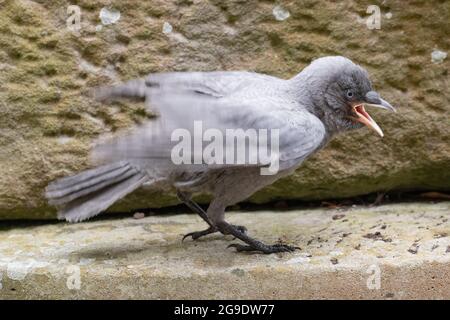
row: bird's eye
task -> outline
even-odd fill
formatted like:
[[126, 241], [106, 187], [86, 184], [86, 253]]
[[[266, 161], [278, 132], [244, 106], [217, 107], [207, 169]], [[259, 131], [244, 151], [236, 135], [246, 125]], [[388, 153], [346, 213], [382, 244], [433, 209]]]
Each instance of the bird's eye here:
[[354, 94], [353, 93], [351, 90], [347, 90], [346, 94], [348, 98], [352, 98]]

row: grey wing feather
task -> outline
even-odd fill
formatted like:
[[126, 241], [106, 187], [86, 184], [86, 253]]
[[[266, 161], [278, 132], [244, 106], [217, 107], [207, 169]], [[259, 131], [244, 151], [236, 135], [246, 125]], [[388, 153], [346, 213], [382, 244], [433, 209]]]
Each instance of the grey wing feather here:
[[[300, 161], [319, 147], [325, 136], [325, 128], [320, 120], [299, 106], [292, 108], [292, 101], [286, 101], [282, 95], [272, 94], [283, 81], [269, 76], [245, 72], [213, 72], [209, 73], [175, 73], [153, 74], [145, 79], [145, 92], [146, 100], [160, 111], [160, 118], [136, 129], [130, 134], [105, 143], [101, 143], [94, 149], [93, 158], [98, 162], [115, 160], [132, 159], [153, 168], [162, 167], [169, 171], [175, 169], [170, 160], [172, 147], [176, 143], [170, 139], [174, 130], [182, 128], [188, 130], [194, 140], [196, 134], [193, 127], [194, 121], [201, 120], [204, 131], [211, 128], [217, 129], [224, 133], [228, 129], [280, 129], [279, 157], [282, 162]], [[186, 167], [182, 170], [201, 170], [227, 167], [223, 165], [202, 165]], [[260, 166], [268, 164], [256, 163]]]
[[223, 97], [241, 88], [248, 79], [253, 79], [258, 76], [253, 73], [245, 72], [191, 72], [187, 73], [183, 72], [173, 72], [171, 73], [150, 74], [145, 80], [147, 87], [151, 88], [156, 87], [160, 90], [180, 92], [181, 91], [189, 91], [200, 94], [205, 94], [214, 97]]
[[230, 71], [228, 72], [180, 72], [158, 73], [150, 74], [144, 78], [131, 80], [119, 85], [102, 87], [95, 90], [94, 97], [99, 100], [104, 100], [120, 98], [130, 98], [143, 99], [156, 91], [169, 93], [170, 92], [188, 92], [200, 94], [204, 94], [215, 97], [223, 97], [241, 89], [256, 79], [260, 79], [269, 78], [269, 76], [243, 71]]

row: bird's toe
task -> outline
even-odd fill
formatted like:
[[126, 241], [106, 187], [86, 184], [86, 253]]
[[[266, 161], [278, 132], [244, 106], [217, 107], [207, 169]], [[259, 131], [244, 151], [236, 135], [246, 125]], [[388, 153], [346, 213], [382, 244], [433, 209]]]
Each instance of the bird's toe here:
[[237, 252], [257, 252], [267, 254], [285, 252], [292, 252], [296, 250], [301, 250], [301, 248], [299, 247], [282, 244], [266, 245], [261, 243], [261, 245], [254, 245], [256, 246], [248, 245], [235, 244], [231, 244], [226, 248], [235, 248]]
[[191, 237], [193, 239], [191, 240], [196, 240], [200, 238], [209, 234], [217, 232], [217, 229], [212, 227], [208, 228], [209, 229], [193, 232], [188, 233], [183, 236], [182, 241], [183, 242], [187, 237]]

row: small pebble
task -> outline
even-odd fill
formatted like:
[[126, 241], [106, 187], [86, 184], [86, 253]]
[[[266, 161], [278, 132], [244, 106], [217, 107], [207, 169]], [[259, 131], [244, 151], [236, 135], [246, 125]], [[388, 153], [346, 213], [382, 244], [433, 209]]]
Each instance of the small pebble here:
[[447, 56], [447, 53], [439, 50], [434, 50], [431, 54], [431, 58], [432, 62], [437, 64], [442, 63]]
[[283, 7], [278, 5], [273, 8], [273, 14], [276, 20], [281, 21], [283, 21], [290, 17], [290, 15], [289, 11], [284, 8]]
[[419, 245], [417, 243], [413, 243], [409, 249], [407, 251], [411, 253], [412, 254], [417, 254], [419, 249]]
[[101, 9], [99, 16], [103, 25], [108, 25], [113, 24], [119, 21], [121, 15], [119, 11], [113, 9], [109, 9], [105, 7]]
[[135, 214], [134, 212], [133, 218], [136, 219], [141, 219], [145, 218], [145, 214], [141, 212], [136, 212]]
[[167, 22], [164, 22], [162, 32], [167, 35], [168, 34], [170, 34], [173, 30], [173, 28], [171, 24]]

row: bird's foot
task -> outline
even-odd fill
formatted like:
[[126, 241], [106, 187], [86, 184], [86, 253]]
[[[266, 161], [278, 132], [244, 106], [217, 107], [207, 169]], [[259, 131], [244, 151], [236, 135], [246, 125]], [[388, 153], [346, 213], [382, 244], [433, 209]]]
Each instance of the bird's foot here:
[[[215, 233], [219, 231], [216, 227], [211, 227], [209, 228], [204, 230], [193, 232], [188, 233], [183, 236], [182, 241], [183, 242], [187, 237], [191, 237], [194, 240], [196, 240], [200, 238], [209, 234]], [[247, 232], [247, 228], [244, 226], [234, 225], [230, 225], [235, 228], [244, 234]]]
[[261, 242], [258, 243], [260, 244], [252, 245], [231, 244], [227, 248], [233, 247], [231, 248], [235, 248], [237, 252], [260, 252], [266, 254], [276, 253], [283, 252], [292, 252], [296, 250], [300, 250], [300, 248], [298, 247], [281, 244], [267, 245]]
[[232, 244], [227, 247], [231, 247], [235, 248], [239, 252], [258, 252], [266, 254], [282, 252], [292, 252], [300, 248], [298, 247], [281, 244], [268, 245], [261, 242], [250, 237], [245, 233], [240, 230], [235, 226], [231, 225], [224, 221], [216, 225], [219, 231], [224, 234], [230, 234], [246, 243], [247, 245], [236, 244]]
[[214, 233], [218, 231], [217, 228], [213, 227], [212, 227], [209, 228], [204, 230], [193, 232], [188, 233], [183, 236], [182, 241], [183, 242], [187, 237], [191, 237], [194, 240], [196, 240], [200, 238], [209, 234]]

